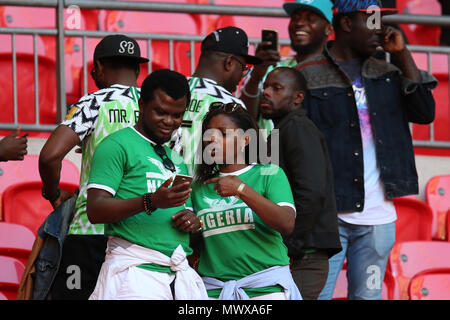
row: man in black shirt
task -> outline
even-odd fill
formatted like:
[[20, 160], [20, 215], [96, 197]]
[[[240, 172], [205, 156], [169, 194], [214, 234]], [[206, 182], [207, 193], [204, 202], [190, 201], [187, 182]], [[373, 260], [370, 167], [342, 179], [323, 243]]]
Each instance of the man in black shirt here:
[[297, 214], [294, 232], [284, 238], [292, 262], [291, 271], [294, 279], [304, 300], [316, 300], [326, 282], [329, 267], [327, 259], [341, 250], [337, 222], [337, 213], [333, 185], [333, 175], [325, 141], [321, 133], [316, 127], [306, 116], [305, 111], [300, 108], [306, 91], [306, 81], [298, 70], [286, 67], [279, 67], [270, 72], [265, 82], [260, 105], [263, 118], [273, 119], [275, 127], [268, 139], [269, 144], [279, 144], [279, 166], [286, 172], [293, 193]]

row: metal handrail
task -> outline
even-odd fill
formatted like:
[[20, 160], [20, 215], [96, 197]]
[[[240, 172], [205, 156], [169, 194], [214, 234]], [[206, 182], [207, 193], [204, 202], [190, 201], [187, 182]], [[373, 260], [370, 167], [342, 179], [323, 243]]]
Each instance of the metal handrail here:
[[[71, 5], [76, 5], [83, 9], [101, 9], [188, 13], [195, 14], [210, 14], [250, 16], [286, 17], [284, 10], [277, 8], [203, 5], [166, 3], [111, 1], [61, 0], [38, 0], [32, 1], [10, 0], [2, 0], [2, 5], [8, 5], [42, 7], [52, 7], [57, 9], [57, 28], [53, 29], [19, 28], [0, 27], [0, 34], [13, 34], [13, 43], [17, 34], [34, 36], [34, 46], [35, 64], [37, 60], [37, 48], [36, 39], [38, 35], [56, 36], [58, 40], [58, 50], [57, 54], [58, 64], [58, 110], [57, 121], [59, 122], [63, 119], [66, 109], [65, 94], [59, 94], [65, 92], [64, 57], [64, 38], [69, 37], [79, 37], [83, 39], [83, 69], [84, 91], [87, 92], [86, 47], [86, 37], [102, 38], [115, 32], [83, 30], [65, 30], [62, 19], [64, 8]], [[203, 40], [204, 35], [159, 34], [140, 33], [127, 33], [128, 36], [138, 39], [147, 41], [147, 48], [150, 53], [151, 41], [156, 40], [169, 41], [169, 47], [173, 45], [173, 41], [183, 41], [190, 42], [192, 51], [194, 47], [194, 43]], [[434, 16], [395, 15], [386, 16], [386, 22], [411, 23], [450, 26], [450, 16]], [[450, 47], [442, 47], [410, 45], [407, 47], [413, 52], [422, 52], [427, 53], [429, 62], [428, 67], [431, 72], [431, 53], [437, 53], [448, 54], [450, 63]], [[450, 148], [450, 142], [434, 140], [434, 125], [430, 124], [430, 141], [414, 140], [414, 146], [422, 147]], [[15, 82], [13, 86], [14, 94], [14, 123], [0, 123], [0, 129], [13, 130], [17, 124], [17, 85]], [[35, 130], [44, 131], [53, 130], [57, 125], [41, 125], [37, 117], [36, 124], [20, 124], [23, 130]], [[290, 46], [290, 39], [280, 39], [279, 45]], [[255, 46], [260, 42], [260, 38], [250, 38], [249, 42]], [[13, 74], [16, 66], [16, 57], [15, 50], [13, 50]], [[195, 65], [194, 54], [191, 54], [191, 69], [193, 72]], [[36, 90], [35, 100], [37, 109], [38, 103], [38, 90]], [[170, 56], [170, 67], [173, 68], [173, 56]], [[151, 62], [149, 62], [148, 72], [151, 72]], [[35, 80], [38, 86], [38, 77], [36, 73]], [[36, 109], [36, 117], [40, 115]]]
[[[72, 5], [78, 6], [83, 9], [127, 10], [132, 11], [166, 12], [175, 13], [200, 14], [228, 15], [247, 16], [282, 17], [288, 17], [282, 8], [272, 7], [246, 6], [213, 5], [152, 2], [118, 1], [102, 1], [80, 0], [63, 0], [65, 8]], [[450, 16], [417, 15], [405, 14], [396, 14], [392, 15], [383, 16], [383, 21], [388, 23], [409, 24], [433, 25], [440, 26], [450, 26]], [[2, 0], [2, 5], [42, 7], [57, 7], [59, 0], [36, 0], [32, 1], [22, 0]]]

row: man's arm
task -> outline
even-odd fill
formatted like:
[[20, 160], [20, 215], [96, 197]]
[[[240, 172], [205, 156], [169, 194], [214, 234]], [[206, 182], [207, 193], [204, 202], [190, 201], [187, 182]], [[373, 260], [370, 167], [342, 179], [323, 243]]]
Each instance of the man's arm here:
[[269, 66], [274, 65], [280, 60], [280, 55], [278, 51], [264, 49], [269, 45], [270, 47], [271, 43], [269, 42], [263, 42], [256, 48], [255, 55], [263, 60], [262, 64], [254, 66], [246, 82], [244, 87], [242, 89], [240, 99], [244, 102], [247, 109], [252, 116], [257, 119], [259, 114], [260, 84], [266, 73]]
[[[40, 152], [39, 161], [39, 170], [42, 182], [43, 182], [43, 192], [50, 198], [57, 194], [63, 158], [80, 142], [79, 137], [72, 129], [65, 125], [59, 125], [51, 135]], [[71, 197], [73, 194], [65, 190], [60, 190], [60, 196], [51, 204], [54, 208], [58, 207], [63, 201]]]
[[410, 52], [407, 48], [402, 34], [396, 29], [388, 26], [386, 29], [383, 47], [385, 51], [390, 53], [392, 57], [391, 62], [401, 70], [404, 81], [402, 90], [406, 100], [404, 106], [408, 121], [416, 123], [425, 124], [431, 123], [434, 119], [435, 115], [435, 102], [431, 90], [437, 85], [437, 81], [430, 75], [418, 69]]

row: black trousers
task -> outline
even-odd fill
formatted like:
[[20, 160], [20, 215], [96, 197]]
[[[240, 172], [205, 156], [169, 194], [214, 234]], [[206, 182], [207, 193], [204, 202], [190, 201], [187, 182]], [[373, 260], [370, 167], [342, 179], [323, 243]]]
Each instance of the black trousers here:
[[50, 291], [49, 299], [56, 300], [87, 300], [95, 288], [96, 282], [103, 262], [104, 262], [107, 243], [107, 237], [102, 235], [68, 235], [65, 240], [63, 246], [62, 257], [59, 269]]
[[327, 251], [317, 251], [317, 252], [305, 254], [305, 256], [301, 259], [296, 259], [291, 262], [291, 273], [296, 284], [304, 300], [317, 300], [318, 297], [326, 283], [328, 275], [329, 265]]

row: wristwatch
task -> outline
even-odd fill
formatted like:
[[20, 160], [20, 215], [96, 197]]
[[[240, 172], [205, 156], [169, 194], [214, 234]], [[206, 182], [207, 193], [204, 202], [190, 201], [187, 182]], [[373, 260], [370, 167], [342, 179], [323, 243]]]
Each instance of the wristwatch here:
[[43, 198], [47, 200], [51, 203], [53, 204], [59, 197], [60, 195], [60, 190], [58, 187], [56, 193], [51, 197], [49, 197], [45, 192], [43, 187], [42, 189], [42, 194]]

